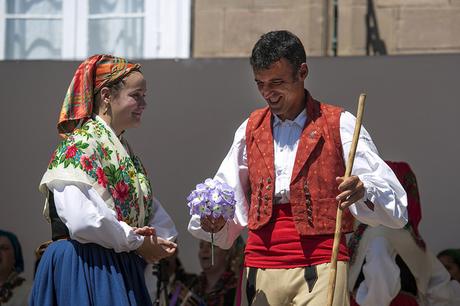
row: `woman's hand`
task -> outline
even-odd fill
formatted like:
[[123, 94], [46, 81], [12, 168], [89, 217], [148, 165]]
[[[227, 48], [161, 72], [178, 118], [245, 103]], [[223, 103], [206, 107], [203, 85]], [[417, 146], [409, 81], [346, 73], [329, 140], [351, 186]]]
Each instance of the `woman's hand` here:
[[156, 233], [155, 228], [147, 226], [145, 226], [141, 228], [133, 227], [133, 231], [137, 234], [141, 235], [142, 236], [151, 236], [156, 235]]
[[144, 258], [148, 263], [153, 263], [170, 256], [176, 251], [177, 245], [172, 242], [156, 236], [154, 234], [149, 236], [145, 236], [142, 244], [136, 251], [140, 256]]
[[160, 254], [161, 258], [160, 259], [167, 257], [168, 257], [174, 254], [177, 248], [177, 244], [171, 241], [158, 237], [157, 238], [157, 242], [160, 247], [161, 247]]

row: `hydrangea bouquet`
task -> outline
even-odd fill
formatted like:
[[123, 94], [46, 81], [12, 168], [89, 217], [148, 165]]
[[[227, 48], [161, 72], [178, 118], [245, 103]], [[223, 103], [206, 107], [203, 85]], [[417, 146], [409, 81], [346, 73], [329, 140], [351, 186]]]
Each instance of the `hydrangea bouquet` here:
[[[198, 215], [202, 218], [211, 217], [215, 219], [222, 217], [226, 220], [231, 219], [234, 217], [236, 203], [233, 189], [227, 184], [208, 178], [204, 182], [197, 185], [195, 190], [193, 190], [187, 198], [188, 204], [187, 204], [190, 209], [190, 215]], [[214, 234], [211, 232], [211, 264], [214, 265]]]

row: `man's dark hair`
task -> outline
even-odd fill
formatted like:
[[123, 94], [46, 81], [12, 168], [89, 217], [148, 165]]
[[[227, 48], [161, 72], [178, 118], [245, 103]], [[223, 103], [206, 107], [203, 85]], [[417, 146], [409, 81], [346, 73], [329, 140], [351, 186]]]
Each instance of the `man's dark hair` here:
[[283, 58], [285, 58], [292, 66], [294, 74], [297, 72], [301, 64], [306, 62], [306, 54], [303, 45], [298, 37], [289, 31], [283, 30], [279, 31], [272, 31], [262, 35], [253, 48], [251, 57], [250, 58], [250, 63], [254, 71], [258, 71], [267, 69], [274, 63]]

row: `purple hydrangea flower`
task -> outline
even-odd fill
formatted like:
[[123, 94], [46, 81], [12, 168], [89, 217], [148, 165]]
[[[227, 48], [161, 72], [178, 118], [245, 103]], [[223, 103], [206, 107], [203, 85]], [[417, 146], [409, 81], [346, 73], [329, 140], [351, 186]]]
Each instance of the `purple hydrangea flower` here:
[[219, 218], [222, 214], [222, 205], [221, 205], [218, 203], [212, 203], [210, 208], [211, 208], [213, 218]]
[[211, 189], [215, 189], [216, 187], [219, 183], [219, 182], [209, 178], [205, 180], [204, 185], [205, 185], [209, 188]]
[[233, 205], [227, 204], [225, 205], [223, 205], [222, 214], [223, 218], [228, 220], [229, 219], [233, 218], [235, 211], [235, 207], [233, 203]]
[[199, 193], [204, 192], [208, 190], [208, 186], [204, 184], [200, 183], [201, 184], [196, 185], [196, 189], [195, 191]]
[[227, 184], [208, 178], [202, 183], [196, 185], [196, 189], [191, 192], [187, 199], [191, 215], [198, 215], [201, 217], [212, 215], [213, 219], [222, 216], [227, 220], [233, 218], [235, 209], [236, 202], [234, 198], [234, 190]]
[[203, 217], [211, 215], [211, 209], [206, 205], [201, 205], [197, 207], [197, 209], [199, 213], [200, 216]]
[[[235, 199], [233, 189], [228, 185], [219, 181], [208, 178], [204, 182], [197, 185], [195, 190], [193, 190], [187, 198], [189, 210], [191, 215], [198, 215], [202, 218], [207, 216], [211, 216], [216, 219], [222, 216], [226, 220], [234, 218], [236, 200]], [[212, 249], [211, 262], [214, 266], [214, 234], [211, 232], [211, 247]]]
[[209, 198], [210, 202], [214, 204], [220, 204], [223, 200], [223, 198], [220, 191], [218, 189], [214, 189], [209, 192], [210, 197]]

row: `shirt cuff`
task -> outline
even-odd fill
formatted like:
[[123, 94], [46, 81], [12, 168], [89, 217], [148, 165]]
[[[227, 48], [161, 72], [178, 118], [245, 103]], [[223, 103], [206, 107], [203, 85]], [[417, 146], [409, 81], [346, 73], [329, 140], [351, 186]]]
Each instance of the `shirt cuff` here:
[[373, 212], [374, 210], [376, 196], [375, 195], [375, 187], [372, 186], [367, 182], [359, 175], [358, 176], [362, 183], [363, 182], [365, 192], [363, 198], [354, 204], [361, 206], [360, 207], [361, 209], [367, 212]]
[[144, 236], [137, 234], [133, 231], [132, 227], [127, 224], [124, 222], [119, 222], [125, 233], [126, 237], [127, 247], [130, 251], [134, 251], [138, 249], [142, 244], [144, 240]]

